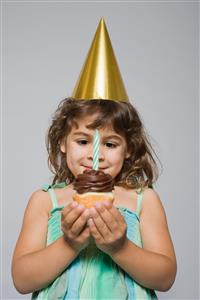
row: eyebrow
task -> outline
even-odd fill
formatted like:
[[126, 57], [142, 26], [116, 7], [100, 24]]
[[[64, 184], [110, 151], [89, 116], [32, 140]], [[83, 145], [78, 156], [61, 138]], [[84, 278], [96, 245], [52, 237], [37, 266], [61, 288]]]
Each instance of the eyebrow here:
[[104, 139], [113, 139], [111, 138], [116, 139], [118, 139], [116, 140], [122, 141], [122, 138], [120, 136], [116, 135], [109, 135], [104, 137], [106, 138]]
[[84, 132], [79, 131], [72, 134], [75, 135], [83, 135], [87, 137], [90, 137], [91, 135]]
[[[89, 137], [93, 137], [93, 135], [89, 134], [86, 133], [81, 131], [76, 131], [78, 132], [74, 132], [73, 135], [82, 135], [89, 138]], [[111, 134], [112, 135], [105, 136], [104, 139], [110, 139], [108, 138], [118, 139], [116, 140], [122, 141], [121, 137], [117, 135]]]

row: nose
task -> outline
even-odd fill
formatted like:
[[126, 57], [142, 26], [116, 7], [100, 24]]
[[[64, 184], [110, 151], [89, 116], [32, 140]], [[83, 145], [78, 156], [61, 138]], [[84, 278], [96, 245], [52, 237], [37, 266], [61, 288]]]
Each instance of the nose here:
[[[103, 147], [99, 146], [99, 162], [104, 160], [105, 158], [104, 154]], [[88, 158], [89, 160], [93, 160], [93, 147], [91, 147], [88, 153]]]

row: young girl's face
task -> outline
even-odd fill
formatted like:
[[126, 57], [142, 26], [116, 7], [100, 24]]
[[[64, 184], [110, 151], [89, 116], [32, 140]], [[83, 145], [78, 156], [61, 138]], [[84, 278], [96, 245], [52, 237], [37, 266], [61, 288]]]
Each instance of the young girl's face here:
[[[71, 131], [68, 135], [65, 140], [61, 145], [61, 151], [66, 154], [66, 159], [67, 165], [70, 170], [75, 177], [81, 173], [85, 170], [92, 169], [93, 161], [93, 137], [95, 133], [95, 129], [88, 129], [86, 126], [94, 121], [95, 117], [88, 116], [83, 119], [75, 120], [79, 127], [73, 126]], [[123, 136], [117, 134], [114, 130], [109, 127], [99, 129], [100, 136], [99, 163], [99, 169], [109, 174], [114, 178], [118, 175], [123, 165], [124, 159], [129, 157], [126, 148], [126, 142]]]

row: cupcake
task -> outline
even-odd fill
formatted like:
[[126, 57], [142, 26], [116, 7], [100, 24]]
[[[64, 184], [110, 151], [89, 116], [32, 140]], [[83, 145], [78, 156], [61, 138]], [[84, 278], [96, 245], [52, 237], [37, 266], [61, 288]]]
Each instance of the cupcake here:
[[82, 204], [87, 208], [93, 207], [96, 202], [98, 202], [108, 201], [113, 202], [114, 200], [114, 196], [112, 192], [112, 191], [114, 187], [114, 183], [112, 178], [111, 175], [107, 174], [100, 170], [95, 170], [91, 169], [93, 170], [86, 170], [81, 174], [78, 175], [74, 182], [74, 188], [75, 192], [72, 199], [80, 204]]

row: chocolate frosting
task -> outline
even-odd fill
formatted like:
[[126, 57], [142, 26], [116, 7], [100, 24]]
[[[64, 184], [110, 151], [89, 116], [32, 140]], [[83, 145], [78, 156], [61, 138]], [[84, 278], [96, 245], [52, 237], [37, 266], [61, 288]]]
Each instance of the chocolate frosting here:
[[106, 174], [102, 171], [98, 170], [99, 171], [93, 170], [85, 170], [82, 174], [78, 174], [77, 177], [74, 182], [74, 188], [77, 192], [77, 193], [81, 194], [89, 192], [112, 192], [112, 191], [114, 187], [114, 182], [111, 176], [112, 175]]

